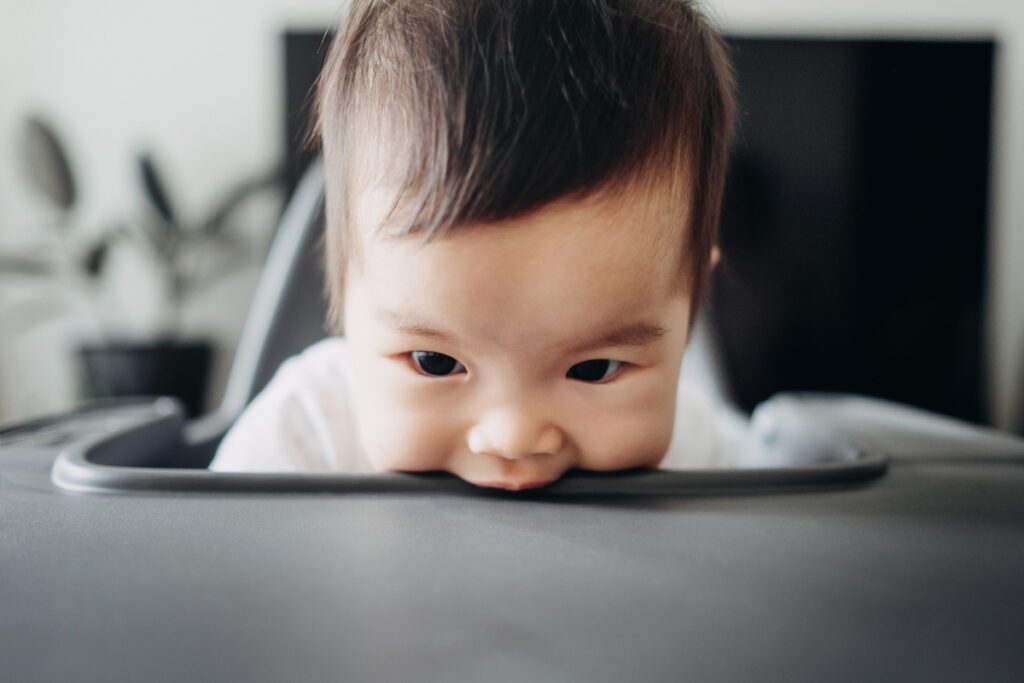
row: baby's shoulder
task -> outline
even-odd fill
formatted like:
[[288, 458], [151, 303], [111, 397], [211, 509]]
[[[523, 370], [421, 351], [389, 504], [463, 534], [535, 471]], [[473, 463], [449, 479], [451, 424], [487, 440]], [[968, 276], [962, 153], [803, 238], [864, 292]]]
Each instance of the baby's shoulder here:
[[281, 398], [300, 405], [310, 420], [327, 424], [338, 424], [349, 421], [348, 413], [352, 410], [353, 381], [348, 341], [341, 337], [328, 337], [313, 344], [283, 363], [272, 383], [275, 391]]
[[349, 348], [346, 340], [342, 337], [328, 337], [311, 345], [299, 353], [287, 359], [281, 366], [275, 378], [279, 383], [295, 384], [300, 387], [312, 387], [324, 385], [339, 386], [338, 381], [347, 382], [350, 371]]
[[348, 347], [343, 339], [331, 337], [318, 342], [283, 362], [271, 380], [245, 409], [224, 439], [210, 468], [226, 471], [360, 471], [364, 466], [353, 438], [354, 430], [349, 412]]

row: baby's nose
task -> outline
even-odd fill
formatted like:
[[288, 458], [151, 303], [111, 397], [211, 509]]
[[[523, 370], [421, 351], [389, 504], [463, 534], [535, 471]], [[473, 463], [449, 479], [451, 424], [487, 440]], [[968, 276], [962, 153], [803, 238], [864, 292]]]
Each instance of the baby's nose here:
[[562, 432], [557, 426], [547, 421], [534, 419], [522, 413], [506, 411], [488, 415], [474, 426], [470, 431], [467, 438], [469, 448], [474, 453], [495, 455], [508, 459], [518, 459], [533, 455], [548, 454], [556, 454], [562, 449], [564, 440]]

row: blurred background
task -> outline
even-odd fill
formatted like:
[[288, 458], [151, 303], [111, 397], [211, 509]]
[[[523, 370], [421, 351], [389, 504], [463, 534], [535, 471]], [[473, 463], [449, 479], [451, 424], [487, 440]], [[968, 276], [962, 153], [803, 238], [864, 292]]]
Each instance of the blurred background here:
[[[711, 318], [735, 399], [746, 408], [781, 390], [845, 391], [878, 396], [1019, 432], [1024, 431], [1024, 43], [1024, 6], [1015, 0], [952, 1], [718, 0], [709, 9], [732, 40], [741, 95], [741, 130], [728, 187], [722, 237], [724, 260], [712, 293]], [[0, 424], [70, 409], [88, 397], [161, 388], [184, 397], [196, 413], [217, 405], [265, 253], [282, 208], [310, 154], [301, 147], [310, 88], [326, 48], [325, 35], [344, 7], [338, 0], [160, 1], [0, 0]]]

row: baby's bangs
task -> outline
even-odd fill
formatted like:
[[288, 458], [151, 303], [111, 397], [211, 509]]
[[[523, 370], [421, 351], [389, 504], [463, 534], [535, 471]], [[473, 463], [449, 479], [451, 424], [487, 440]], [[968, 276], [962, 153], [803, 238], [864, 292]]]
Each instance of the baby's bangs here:
[[[395, 236], [422, 232], [428, 240], [460, 225], [499, 221], [527, 214], [556, 200], [635, 183], [638, 178], [693, 168], [690, 157], [697, 149], [703, 125], [700, 98], [692, 95], [693, 88], [707, 82], [680, 52], [686, 49], [683, 17], [666, 2], [594, 2], [579, 0], [516, 2], [394, 0], [388, 3], [369, 3], [379, 15], [362, 36], [350, 36], [342, 70], [347, 72], [336, 100], [349, 119], [345, 134], [352, 177], [381, 174], [355, 161], [377, 156], [397, 190], [386, 232]], [[362, 145], [382, 143], [383, 147], [367, 150]]]

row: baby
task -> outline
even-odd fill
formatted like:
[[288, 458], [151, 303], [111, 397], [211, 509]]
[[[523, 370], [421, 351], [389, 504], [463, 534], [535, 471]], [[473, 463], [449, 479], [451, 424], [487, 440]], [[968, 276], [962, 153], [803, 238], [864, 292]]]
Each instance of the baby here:
[[225, 437], [211, 469], [274, 471], [448, 471], [476, 485], [517, 490], [550, 484], [572, 468], [600, 471], [659, 466], [674, 443], [681, 359], [716, 256], [716, 234], [734, 110], [731, 70], [722, 41], [689, 0], [353, 0], [329, 52], [318, 86], [318, 123], [326, 181], [326, 252], [331, 324], [337, 334], [286, 362]]

